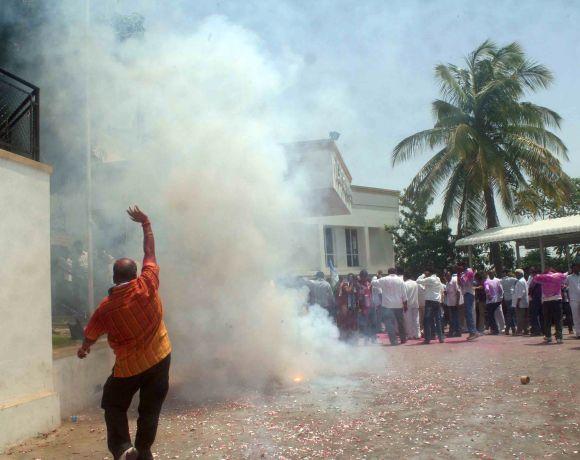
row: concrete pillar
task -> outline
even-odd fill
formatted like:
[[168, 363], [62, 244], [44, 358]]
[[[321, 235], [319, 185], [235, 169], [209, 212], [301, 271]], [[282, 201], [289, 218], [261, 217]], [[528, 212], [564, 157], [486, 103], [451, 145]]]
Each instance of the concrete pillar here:
[[539, 246], [541, 262], [541, 271], [544, 272], [545, 268], [545, 260], [544, 247], [544, 243], [542, 238], [540, 238], [539, 241]]
[[521, 268], [520, 265], [521, 256], [520, 255], [520, 247], [519, 242], [516, 241], [516, 266], [517, 264], [516, 268]]
[[363, 230], [364, 234], [364, 253], [365, 251], [364, 266], [368, 269], [371, 265], [371, 260], [370, 245], [369, 228], [365, 226]]
[[565, 253], [565, 257], [568, 270], [572, 269], [571, 268], [571, 266], [570, 253], [569, 244], [565, 244], [564, 247]]
[[322, 224], [318, 224], [318, 229], [319, 243], [320, 253], [318, 270], [325, 272], [326, 268], [325, 247], [325, 238], [324, 225]]
[[351, 271], [349, 267], [347, 267], [346, 241], [345, 231], [345, 227], [341, 226], [337, 226], [333, 228], [334, 230], [334, 236], [336, 260], [336, 266], [343, 270]]
[[470, 244], [468, 247], [468, 254], [469, 266], [470, 268], [473, 267], [473, 262], [472, 247]]

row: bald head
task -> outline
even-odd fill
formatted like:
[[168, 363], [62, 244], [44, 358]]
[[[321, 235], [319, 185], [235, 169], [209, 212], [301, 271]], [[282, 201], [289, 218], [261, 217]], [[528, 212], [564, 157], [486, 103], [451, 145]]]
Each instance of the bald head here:
[[137, 277], [137, 266], [135, 261], [131, 259], [127, 258], [122, 258], [115, 261], [113, 269], [113, 280], [114, 284], [119, 284], [131, 281]]

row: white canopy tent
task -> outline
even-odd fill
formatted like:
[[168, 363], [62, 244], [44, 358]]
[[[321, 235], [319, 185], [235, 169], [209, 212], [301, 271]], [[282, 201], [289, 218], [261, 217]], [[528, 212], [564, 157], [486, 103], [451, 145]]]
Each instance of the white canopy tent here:
[[478, 244], [501, 242], [515, 241], [516, 245], [516, 254], [518, 262], [520, 258], [520, 246], [525, 246], [526, 249], [532, 249], [539, 248], [541, 257], [542, 271], [545, 267], [544, 254], [544, 248], [554, 246], [565, 246], [568, 264], [570, 264], [569, 244], [580, 244], [580, 215], [559, 218], [542, 220], [527, 224], [504, 227], [497, 227], [485, 230], [460, 239], [456, 243], [457, 246], [468, 246], [471, 260], [471, 247]]

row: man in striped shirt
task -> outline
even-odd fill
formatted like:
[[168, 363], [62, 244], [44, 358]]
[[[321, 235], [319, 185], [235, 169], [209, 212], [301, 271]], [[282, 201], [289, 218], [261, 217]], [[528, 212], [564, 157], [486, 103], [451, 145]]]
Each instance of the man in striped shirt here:
[[[78, 352], [78, 357], [84, 359], [90, 351], [90, 347], [100, 336], [107, 334], [109, 343], [116, 356], [114, 369], [104, 386], [101, 406], [105, 412], [108, 446], [115, 460], [152, 460], [153, 456], [150, 449], [155, 439], [160, 412], [169, 387], [169, 373], [171, 345], [163, 319], [163, 309], [159, 293], [159, 268], [156, 261], [154, 239], [149, 218], [136, 206], [127, 211], [132, 220], [141, 224], [144, 232], [144, 257], [141, 275], [137, 278], [137, 266], [134, 260], [124, 258], [116, 261], [113, 268], [114, 285], [93, 314], [85, 330], [85, 339]], [[127, 417], [127, 412], [133, 397], [140, 390], [139, 413], [134, 448], [131, 443]]]

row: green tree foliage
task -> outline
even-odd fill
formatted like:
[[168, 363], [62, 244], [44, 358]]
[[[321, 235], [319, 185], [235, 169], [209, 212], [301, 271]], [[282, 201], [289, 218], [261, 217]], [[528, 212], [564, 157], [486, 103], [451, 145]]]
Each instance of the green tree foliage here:
[[415, 277], [420, 274], [428, 267], [434, 269], [439, 272], [454, 265], [459, 255], [455, 245], [455, 239], [451, 234], [451, 229], [443, 225], [440, 217], [427, 218], [427, 209], [432, 200], [424, 197], [411, 201], [406, 194], [403, 194], [400, 204], [400, 218], [397, 226], [385, 228], [393, 234], [396, 265]]
[[[550, 267], [563, 272], [568, 270], [567, 262], [564, 257], [559, 256], [555, 254], [545, 253], [545, 266]], [[540, 250], [536, 249], [527, 252], [525, 256], [521, 258], [520, 263], [521, 267], [535, 267], [540, 270], [541, 264]]]
[[517, 204], [513, 212], [518, 216], [533, 219], [543, 219], [563, 217], [580, 214], [580, 178], [573, 178], [571, 181], [571, 188], [570, 192], [563, 201], [556, 199], [544, 193], [543, 189], [533, 181], [529, 190], [525, 192], [519, 192], [517, 198]]
[[[571, 178], [572, 190], [563, 203], [545, 194], [534, 182], [529, 192], [518, 197], [518, 203], [514, 211], [516, 215], [532, 220], [539, 219], [557, 218], [580, 214], [580, 178]], [[553, 253], [549, 250], [545, 252], [545, 260], [546, 266], [551, 266], [562, 270], [567, 268], [567, 264], [564, 246], [557, 246]], [[521, 261], [529, 266], [540, 266], [540, 257], [539, 250], [535, 250], [527, 253]], [[574, 258], [580, 250], [580, 245], [569, 245], [570, 258]]]
[[[518, 194], [531, 190], [531, 180], [547, 196], [561, 202], [570, 190], [570, 180], [561, 168], [560, 159], [568, 160], [566, 145], [550, 129], [560, 128], [561, 117], [551, 109], [521, 100], [527, 93], [548, 87], [554, 77], [546, 67], [527, 58], [519, 44], [513, 43], [501, 48], [488, 40], [467, 56], [463, 67], [452, 64], [438, 65], [435, 72], [443, 98], [434, 101], [432, 106], [436, 121], [434, 127], [414, 134], [402, 140], [392, 151], [393, 166], [429, 149], [436, 152], [413, 179], [406, 192], [409, 199], [425, 194], [432, 196], [443, 190], [442, 222], [446, 224], [453, 218], [457, 219], [457, 234], [464, 235], [482, 227], [489, 228], [499, 226], [496, 199], [510, 216], [516, 207]], [[502, 267], [500, 245], [491, 244], [491, 259], [498, 270]]]
[[[432, 204], [432, 198], [422, 197], [416, 201], [410, 201], [404, 192], [400, 201], [400, 217], [398, 226], [385, 228], [393, 235], [396, 265], [415, 277], [427, 268], [431, 268], [440, 273], [446, 269], [453, 269], [456, 263], [462, 260], [467, 262], [468, 258], [467, 248], [459, 248], [455, 246], [457, 237], [451, 233], [451, 229], [443, 224], [440, 215], [432, 218], [427, 217], [428, 206]], [[493, 265], [489, 256], [489, 245], [480, 245], [472, 248], [472, 260], [473, 268], [482, 271]], [[501, 242], [499, 246], [505, 269], [513, 270], [516, 268], [515, 251], [511, 245]]]
[[[503, 269], [506, 269], [512, 271], [516, 269], [516, 261], [515, 252], [514, 248], [510, 245], [506, 243], [500, 243], [499, 248], [503, 265]], [[490, 266], [492, 261], [489, 259]]]

